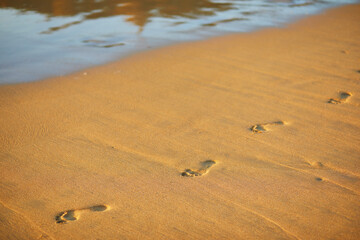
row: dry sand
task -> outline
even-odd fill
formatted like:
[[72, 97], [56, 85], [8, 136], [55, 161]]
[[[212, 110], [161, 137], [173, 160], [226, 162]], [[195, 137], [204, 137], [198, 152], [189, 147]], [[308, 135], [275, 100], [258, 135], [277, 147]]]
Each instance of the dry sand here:
[[268, 29], [249, 34], [239, 34], [172, 46], [135, 55], [120, 61], [67, 76], [33, 83], [4, 86], [0, 87], [0, 150], [1, 154], [0, 221], [0, 239], [360, 239], [360, 5], [350, 5], [302, 20], [283, 29]]

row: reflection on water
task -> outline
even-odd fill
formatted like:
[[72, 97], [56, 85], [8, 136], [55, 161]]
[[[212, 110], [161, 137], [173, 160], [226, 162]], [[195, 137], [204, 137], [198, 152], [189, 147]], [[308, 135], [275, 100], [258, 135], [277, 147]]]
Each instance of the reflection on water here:
[[181, 17], [193, 19], [202, 16], [210, 16], [219, 11], [225, 11], [231, 9], [232, 3], [228, 2], [212, 2], [208, 0], [175, 0], [171, 1], [167, 0], [83, 0], [54, 0], [50, 1], [38, 0], [0, 0], [1, 8], [14, 8], [23, 11], [33, 11], [44, 14], [50, 18], [55, 17], [73, 16], [81, 14], [83, 18], [79, 21], [74, 21], [57, 27], [53, 27], [42, 33], [50, 33], [68, 27], [72, 25], [79, 24], [87, 20], [95, 19], [119, 15], [127, 16], [126, 21], [131, 22], [142, 29], [153, 17], [161, 17], [168, 18]]
[[356, 0], [0, 0], [0, 83], [18, 82], [35, 80], [54, 75], [59, 75], [124, 56], [132, 52], [175, 42], [200, 39], [231, 32], [249, 31], [260, 27], [275, 26], [286, 22], [302, 15], [315, 13], [323, 9], [340, 4], [359, 2]]

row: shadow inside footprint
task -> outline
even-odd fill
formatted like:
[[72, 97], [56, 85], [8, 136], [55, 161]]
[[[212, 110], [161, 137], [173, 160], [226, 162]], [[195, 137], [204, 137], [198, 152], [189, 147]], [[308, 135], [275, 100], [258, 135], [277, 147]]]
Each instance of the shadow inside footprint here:
[[98, 206], [93, 206], [89, 208], [91, 211], [104, 211], [108, 209], [108, 206], [104, 205], [96, 205]]
[[63, 224], [63, 223], [67, 223], [69, 221], [74, 221], [78, 219], [75, 214], [76, 210], [67, 210], [69, 211], [65, 211], [60, 213], [55, 217], [56, 221], [56, 223]]
[[95, 212], [99, 212], [107, 210], [109, 207], [106, 205], [95, 205], [97, 206], [93, 206], [86, 208], [70, 210], [65, 211], [60, 213], [55, 217], [56, 223], [60, 224], [64, 224], [70, 222], [68, 221], [73, 221], [78, 220], [79, 217], [81, 213], [88, 211]]
[[283, 121], [276, 121], [276, 122], [261, 124], [257, 124], [251, 127], [250, 130], [255, 133], [260, 133], [269, 131], [269, 127], [275, 125], [285, 125], [285, 122]]
[[197, 170], [187, 169], [183, 172], [182, 171], [181, 176], [188, 177], [193, 177], [205, 175], [214, 164], [215, 166], [216, 162], [213, 160], [207, 160], [201, 163], [202, 167], [201, 168]]
[[350, 92], [340, 92], [339, 94], [339, 98], [337, 99], [333, 98], [329, 99], [328, 103], [334, 104], [338, 104], [346, 102], [352, 95]]
[[258, 124], [253, 126], [252, 125], [251, 130], [254, 132], [259, 133], [267, 131], [267, 130], [264, 125], [260, 124]]

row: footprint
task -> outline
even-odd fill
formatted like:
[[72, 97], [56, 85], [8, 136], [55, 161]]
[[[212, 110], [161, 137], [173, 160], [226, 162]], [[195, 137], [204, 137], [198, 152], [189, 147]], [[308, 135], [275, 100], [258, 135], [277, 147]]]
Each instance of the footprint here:
[[205, 175], [214, 164], [215, 166], [216, 162], [213, 160], [207, 160], [201, 163], [202, 167], [201, 168], [197, 170], [187, 169], [185, 171], [181, 173], [181, 176], [188, 177], [195, 177]]
[[75, 221], [79, 219], [80, 215], [84, 212], [101, 212], [106, 210], [109, 209], [109, 206], [105, 205], [95, 205], [97, 206], [93, 206], [86, 208], [78, 209], [68, 210], [60, 213], [55, 217], [56, 223], [60, 224], [64, 224], [69, 222], [70, 221]]
[[255, 133], [260, 133], [269, 131], [269, 127], [276, 125], [284, 125], [287, 123], [284, 121], [277, 121], [275, 122], [262, 124], [258, 124], [251, 127], [250, 130], [254, 132]]
[[340, 92], [339, 94], [339, 98], [337, 99], [333, 98], [329, 99], [328, 103], [334, 104], [338, 104], [346, 102], [352, 95], [352, 93], [348, 92]]

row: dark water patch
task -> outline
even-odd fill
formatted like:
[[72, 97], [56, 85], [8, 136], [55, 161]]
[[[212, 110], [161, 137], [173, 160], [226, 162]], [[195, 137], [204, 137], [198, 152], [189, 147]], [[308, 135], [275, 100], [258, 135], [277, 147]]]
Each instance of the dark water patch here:
[[247, 20], [247, 18], [230, 18], [232, 19], [228, 19], [220, 20], [215, 22], [204, 24], [201, 25], [205, 27], [210, 27], [215, 26], [222, 23], [227, 23], [236, 21]]

